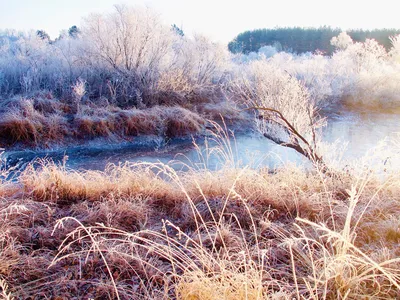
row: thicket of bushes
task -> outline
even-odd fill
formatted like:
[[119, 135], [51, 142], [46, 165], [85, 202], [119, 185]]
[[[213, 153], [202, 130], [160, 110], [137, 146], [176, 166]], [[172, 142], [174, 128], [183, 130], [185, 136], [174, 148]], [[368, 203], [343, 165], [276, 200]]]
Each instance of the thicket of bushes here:
[[72, 87], [79, 79], [85, 82], [86, 97], [93, 99], [107, 98], [111, 103], [123, 106], [146, 106], [194, 101], [212, 97], [216, 92], [228, 59], [227, 52], [203, 36], [198, 35], [191, 39], [185, 37], [163, 24], [157, 15], [149, 9], [134, 8], [125, 6], [116, 6], [115, 11], [109, 14], [92, 14], [84, 20], [79, 33], [63, 37], [52, 42], [35, 32], [27, 33], [3, 32], [0, 36], [0, 94], [4, 97], [15, 94], [25, 95], [38, 90], [49, 90], [57, 97], [62, 98], [72, 97]]
[[[354, 42], [348, 34], [342, 33], [330, 40], [336, 51], [330, 56], [324, 56], [318, 53], [298, 55], [284, 52], [277, 52], [275, 48], [269, 46], [261, 48], [258, 53], [251, 53], [247, 55], [239, 54], [235, 56], [234, 61], [240, 66], [235, 69], [238, 75], [252, 73], [253, 64], [264, 64], [264, 69], [273, 68], [269, 73], [275, 73], [274, 69], [282, 71], [299, 81], [311, 95], [310, 99], [319, 109], [330, 104], [344, 101], [368, 106], [381, 107], [395, 107], [399, 105], [400, 48], [400, 36], [391, 37], [392, 48], [388, 51], [375, 40], [369, 39], [364, 42]], [[249, 76], [254, 79], [254, 74]]]

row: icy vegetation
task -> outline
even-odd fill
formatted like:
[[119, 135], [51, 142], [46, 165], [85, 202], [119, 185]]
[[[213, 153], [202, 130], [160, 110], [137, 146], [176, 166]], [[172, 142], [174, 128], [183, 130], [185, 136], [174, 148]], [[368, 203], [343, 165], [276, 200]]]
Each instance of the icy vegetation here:
[[374, 40], [367, 39], [364, 43], [355, 42], [343, 31], [339, 36], [333, 38], [331, 42], [337, 49], [331, 56], [325, 56], [319, 53], [310, 53], [299, 55], [283, 52], [278, 53], [270, 46], [262, 47], [258, 53], [251, 53], [247, 55], [240, 54], [233, 60], [249, 73], [255, 64], [264, 64], [266, 68], [275, 68], [287, 73], [295, 78], [306, 87], [311, 96], [314, 103], [319, 107], [323, 107], [333, 103], [343, 101], [353, 105], [363, 105], [375, 107], [398, 107], [400, 99], [400, 64], [399, 58], [400, 36], [391, 37], [393, 46], [388, 52]]
[[[48, 160], [33, 161], [20, 170], [6, 167], [0, 160], [0, 299], [183, 299], [400, 299], [400, 263], [398, 246], [400, 239], [400, 177], [398, 165], [400, 142], [399, 135], [387, 141], [374, 157], [341, 167], [327, 158], [338, 154], [332, 146], [321, 142], [321, 129], [328, 123], [324, 111], [362, 106], [369, 112], [400, 107], [400, 36], [392, 36], [392, 49], [387, 50], [373, 39], [355, 43], [344, 31], [330, 41], [336, 50], [328, 57], [319, 52], [296, 55], [266, 45], [257, 53], [231, 55], [226, 48], [200, 35], [189, 37], [176, 26], [167, 26], [150, 9], [116, 6], [113, 13], [89, 15], [82, 23], [52, 42], [43, 31], [24, 33], [8, 31], [0, 33], [0, 145], [6, 149], [63, 147], [96, 139], [103, 143], [133, 142], [138, 135], [156, 135], [167, 140], [173, 137], [206, 133], [204, 150], [194, 142], [201, 163], [184, 164], [184, 171], [175, 169], [177, 161], [168, 164], [143, 162], [110, 164], [102, 171], [67, 169], [65, 156], [61, 165]], [[272, 142], [292, 149], [310, 162], [310, 169], [293, 166], [254, 169], [237, 162], [230, 126], [246, 121]], [[214, 154], [221, 159], [221, 169], [207, 169], [207, 162]]]
[[72, 92], [72, 87], [77, 81], [83, 83], [88, 99], [99, 99], [105, 97], [111, 104], [145, 106], [174, 101], [175, 103], [213, 94], [228, 62], [228, 52], [222, 47], [213, 43], [203, 36], [198, 35], [191, 39], [181, 36], [169, 27], [163, 24], [155, 13], [148, 9], [116, 6], [115, 12], [107, 15], [91, 15], [84, 20], [80, 31], [75, 35], [65, 35], [54, 41], [50, 41], [34, 32], [27, 33], [3, 32], [0, 37], [0, 71], [0, 93], [4, 95], [17, 94], [28, 95], [39, 90], [47, 90], [62, 98], [70, 96]]
[[[319, 123], [316, 112], [333, 104], [344, 103], [349, 106], [356, 105], [379, 108], [396, 108], [400, 99], [400, 39], [398, 35], [391, 38], [393, 46], [388, 52], [374, 40], [367, 39], [364, 43], [354, 42], [344, 31], [330, 41], [337, 50], [330, 56], [325, 56], [318, 52], [299, 55], [281, 52], [271, 46], [262, 47], [258, 53], [232, 55], [225, 48], [200, 35], [188, 37], [176, 27], [165, 26], [157, 14], [147, 8], [116, 6], [112, 14], [93, 14], [84, 19], [81, 26], [51, 42], [43, 31], [24, 33], [5, 31], [0, 34], [0, 111], [3, 116], [0, 123], [0, 137], [2, 144], [10, 146], [22, 144], [38, 147], [51, 147], [58, 144], [68, 144], [79, 139], [105, 137], [116, 141], [140, 134], [154, 134], [171, 136], [169, 128], [173, 126], [166, 112], [154, 119], [150, 110], [147, 117], [131, 117], [139, 115], [156, 106], [179, 106], [180, 116], [185, 115], [184, 120], [196, 120], [197, 124], [181, 124], [178, 135], [200, 133], [207, 118], [220, 119], [221, 115], [230, 120], [240, 120], [243, 116], [239, 109], [255, 104], [281, 110], [291, 123], [290, 115], [302, 111], [297, 119], [309, 120], [309, 127]], [[276, 94], [279, 99], [271, 100], [271, 93]], [[189, 117], [191, 113], [198, 114], [193, 118]]]

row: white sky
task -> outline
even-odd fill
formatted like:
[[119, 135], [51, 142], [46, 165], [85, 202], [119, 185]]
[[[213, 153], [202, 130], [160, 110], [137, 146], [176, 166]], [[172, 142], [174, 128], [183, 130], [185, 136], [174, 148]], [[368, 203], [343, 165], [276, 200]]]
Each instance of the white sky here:
[[327, 25], [344, 29], [357, 28], [369, 29], [378, 28], [400, 28], [399, 0], [329, 0], [278, 0], [272, 1], [266, 0], [149, 0], [18, 0], [0, 0], [0, 29], [12, 28], [17, 30], [42, 29], [49, 33], [52, 38], [56, 38], [62, 29], [67, 29], [73, 25], [80, 25], [81, 18], [92, 12], [104, 12], [112, 10], [114, 4], [123, 3], [134, 5], [146, 5], [152, 7], [161, 14], [162, 18], [166, 24], [176, 24], [183, 27], [184, 33], [189, 34], [195, 32], [202, 33], [209, 36], [215, 40], [226, 43], [233, 39], [238, 33], [248, 30], [259, 28], [270, 28], [287, 26], [316, 27]]

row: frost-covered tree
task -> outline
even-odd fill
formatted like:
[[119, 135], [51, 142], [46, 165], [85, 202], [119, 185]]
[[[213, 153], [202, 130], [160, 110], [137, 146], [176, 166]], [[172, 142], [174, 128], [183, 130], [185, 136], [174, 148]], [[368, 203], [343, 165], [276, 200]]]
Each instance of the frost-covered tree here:
[[265, 60], [259, 60], [253, 62], [241, 69], [236, 79], [231, 85], [231, 91], [236, 95], [251, 109], [256, 110], [256, 123], [259, 130], [264, 136], [279, 145], [291, 148], [312, 161], [317, 164], [323, 164], [323, 158], [318, 154], [319, 130], [325, 123], [324, 119], [320, 118], [317, 107], [311, 101], [309, 92], [298, 80], [281, 69], [277, 68], [270, 64]]
[[84, 46], [83, 41], [77, 38], [73, 38], [66, 36], [65, 38], [59, 39], [53, 44], [54, 51], [59, 62], [53, 66], [57, 69], [58, 75], [54, 73], [54, 77], [57, 78], [58, 82], [63, 83], [63, 89], [69, 92], [69, 87], [79, 78], [83, 76], [85, 71], [86, 70], [90, 69], [90, 64], [86, 64], [87, 62], [84, 56], [82, 51]]
[[157, 69], [170, 49], [173, 41], [173, 34], [168, 28], [162, 24], [158, 16], [154, 12], [149, 9], [143, 9], [117, 5], [114, 12], [106, 15], [97, 14], [93, 14], [86, 18], [82, 27], [83, 37], [90, 46], [88, 51], [106, 64], [112, 69], [125, 76], [132, 76], [135, 72], [144, 73], [148, 72], [150, 68]]
[[331, 40], [331, 45], [332, 45], [338, 49], [340, 50], [344, 50], [349, 46], [353, 44], [353, 41], [351, 37], [345, 32], [341, 32], [337, 37], [333, 37]]
[[153, 95], [160, 76], [170, 62], [173, 42], [177, 37], [169, 28], [162, 23], [158, 15], [148, 8], [136, 8], [127, 6], [117, 5], [114, 12], [107, 14], [93, 14], [84, 20], [82, 27], [82, 37], [86, 44], [85, 51], [85, 56], [90, 58], [93, 65], [106, 69], [109, 74], [106, 80], [109, 91], [117, 98], [121, 98], [125, 101], [141, 102], [142, 95]]

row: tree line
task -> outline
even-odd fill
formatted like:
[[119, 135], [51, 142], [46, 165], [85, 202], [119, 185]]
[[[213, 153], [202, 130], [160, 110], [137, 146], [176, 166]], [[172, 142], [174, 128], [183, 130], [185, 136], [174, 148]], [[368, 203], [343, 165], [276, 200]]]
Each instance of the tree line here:
[[[342, 31], [340, 28], [325, 27], [313, 28], [289, 27], [269, 29], [259, 29], [242, 32], [235, 37], [228, 45], [229, 50], [233, 53], [243, 53], [247, 54], [251, 52], [257, 52], [262, 46], [275, 46], [278, 51], [283, 51], [297, 53], [315, 52], [319, 51], [327, 55], [331, 55], [335, 49], [330, 42], [332, 38], [339, 35]], [[374, 39], [388, 50], [391, 48], [391, 44], [390, 37], [400, 34], [400, 29], [377, 29], [371, 30], [354, 29], [346, 31], [354, 42], [363, 42], [367, 39]]]

